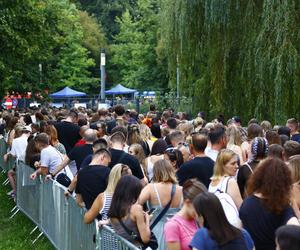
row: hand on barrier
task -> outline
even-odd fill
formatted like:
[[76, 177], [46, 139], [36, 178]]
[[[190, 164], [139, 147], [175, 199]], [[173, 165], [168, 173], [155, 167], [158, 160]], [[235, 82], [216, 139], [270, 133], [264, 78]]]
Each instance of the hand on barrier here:
[[37, 176], [37, 173], [35, 172], [30, 175], [30, 179], [35, 180]]
[[51, 179], [52, 179], [52, 175], [51, 174], [47, 174], [45, 177], [45, 181], [47, 181]]
[[110, 224], [110, 220], [108, 219], [106, 220], [102, 220], [98, 221], [98, 226], [99, 228], [103, 226], [103, 225], [107, 225]]
[[68, 188], [64, 193], [65, 197], [68, 198], [70, 197], [68, 196], [72, 196], [73, 191], [70, 191]]

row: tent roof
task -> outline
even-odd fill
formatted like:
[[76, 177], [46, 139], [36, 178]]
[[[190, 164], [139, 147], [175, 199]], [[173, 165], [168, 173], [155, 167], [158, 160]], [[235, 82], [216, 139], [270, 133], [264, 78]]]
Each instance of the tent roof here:
[[75, 97], [86, 96], [86, 93], [77, 91], [72, 89], [68, 87], [65, 87], [65, 88], [57, 92], [50, 94], [50, 97], [56, 98], [60, 98]]
[[119, 94], [131, 94], [137, 92], [136, 90], [127, 88], [123, 86], [120, 84], [118, 84], [118, 85], [109, 90], [105, 91], [105, 93], [110, 95]]

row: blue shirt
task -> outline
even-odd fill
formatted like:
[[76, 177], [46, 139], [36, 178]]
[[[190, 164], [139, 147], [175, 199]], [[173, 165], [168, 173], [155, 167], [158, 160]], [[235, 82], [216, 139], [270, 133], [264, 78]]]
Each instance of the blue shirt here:
[[[221, 249], [218, 246], [217, 242], [211, 238], [207, 229], [205, 228], [202, 228], [198, 229], [193, 238], [190, 244], [190, 248], [195, 248], [199, 250], [217, 250]], [[230, 250], [252, 250], [254, 246], [253, 240], [246, 230], [242, 229], [241, 231], [243, 237], [239, 237], [227, 243], [226, 245], [222, 246], [222, 248]]]

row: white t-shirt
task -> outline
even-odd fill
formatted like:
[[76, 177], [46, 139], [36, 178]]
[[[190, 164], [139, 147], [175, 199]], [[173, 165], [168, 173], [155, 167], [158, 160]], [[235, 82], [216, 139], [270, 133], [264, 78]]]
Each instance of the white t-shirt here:
[[41, 150], [40, 163], [42, 167], [48, 167], [48, 171], [51, 173], [55, 170], [58, 165], [63, 161], [63, 157], [59, 152], [58, 150], [53, 147], [54, 146], [49, 145], [49, 146]]
[[21, 136], [15, 139], [13, 139], [12, 144], [12, 145], [10, 153], [17, 158], [17, 160], [25, 161], [25, 154], [28, 142], [28, 134], [22, 134]]
[[216, 161], [219, 151], [214, 150], [210, 148], [206, 147], [205, 151], [205, 155], [206, 155], [212, 159], [214, 161]]

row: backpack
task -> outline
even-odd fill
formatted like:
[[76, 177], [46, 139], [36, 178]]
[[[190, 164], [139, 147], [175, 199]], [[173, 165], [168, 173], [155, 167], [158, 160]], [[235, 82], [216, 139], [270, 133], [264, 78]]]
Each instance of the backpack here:
[[[223, 208], [228, 221], [229, 221], [229, 223], [238, 228], [240, 228], [242, 227], [240, 218], [239, 217], [239, 212], [231, 196], [227, 193], [228, 183], [231, 177], [224, 177], [226, 178], [222, 181], [221, 186], [214, 194], [217, 196], [220, 201]], [[224, 182], [226, 183], [225, 188], [223, 187]]]

